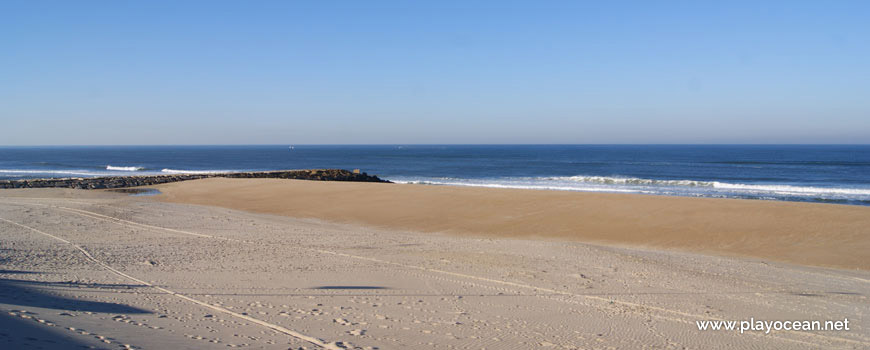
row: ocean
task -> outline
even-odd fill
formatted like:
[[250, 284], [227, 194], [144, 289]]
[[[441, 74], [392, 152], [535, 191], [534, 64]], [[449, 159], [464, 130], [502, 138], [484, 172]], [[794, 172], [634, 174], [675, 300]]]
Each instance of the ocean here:
[[623, 193], [701, 197], [821, 202], [861, 205], [870, 205], [870, 145], [333, 145], [257, 145], [253, 146], [90, 146], [0, 147], [0, 179], [76, 177], [321, 168], [358, 169], [400, 183]]

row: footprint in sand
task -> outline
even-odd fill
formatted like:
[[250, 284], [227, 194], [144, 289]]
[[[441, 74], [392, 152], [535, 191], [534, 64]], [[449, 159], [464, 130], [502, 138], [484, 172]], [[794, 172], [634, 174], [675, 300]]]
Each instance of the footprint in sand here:
[[366, 331], [366, 330], [359, 329], [355, 329], [347, 332], [348, 334], [354, 336], [358, 336], [365, 335]]

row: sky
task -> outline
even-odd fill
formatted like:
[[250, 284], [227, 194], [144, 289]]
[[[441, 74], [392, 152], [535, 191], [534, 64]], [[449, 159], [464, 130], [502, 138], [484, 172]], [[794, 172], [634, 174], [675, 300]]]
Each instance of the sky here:
[[870, 1], [502, 1], [5, 1], [0, 4], [0, 145], [231, 144], [396, 144], [719, 143], [870, 143]]

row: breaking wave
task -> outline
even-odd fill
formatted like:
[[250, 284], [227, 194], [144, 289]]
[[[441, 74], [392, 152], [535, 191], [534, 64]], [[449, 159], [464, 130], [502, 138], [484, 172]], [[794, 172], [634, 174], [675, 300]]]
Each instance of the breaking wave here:
[[649, 194], [710, 197], [738, 198], [787, 199], [818, 200], [822, 201], [829, 200], [858, 201], [862, 202], [870, 200], [870, 188], [826, 187], [800, 186], [781, 184], [747, 184], [692, 180], [650, 179], [632, 177], [579, 175], [560, 177], [514, 177], [482, 179], [430, 178], [389, 179], [398, 183], [482, 187], [497, 188], [534, 189], [594, 192], [644, 193]]
[[714, 182], [714, 187], [718, 189], [751, 191], [770, 192], [781, 194], [804, 195], [824, 195], [828, 194], [845, 195], [853, 195], [870, 196], [870, 189], [850, 188], [836, 188], [799, 186], [783, 185], [761, 185], [737, 184]]
[[118, 171], [140, 171], [146, 169], [142, 167], [130, 166], [125, 167], [123, 166], [117, 166], [107, 165], [105, 170]]
[[648, 179], [628, 177], [585, 176], [579, 175], [578, 176], [562, 177], [553, 177], [541, 178], [545, 180], [568, 181], [608, 185], [632, 185], [655, 186], [682, 186], [705, 187], [713, 187], [716, 182], [689, 180], [664, 180]]
[[866, 195], [870, 196], [870, 189], [852, 188], [800, 186], [771, 184], [744, 184], [713, 181], [683, 180], [667, 180], [626, 177], [584, 176], [573, 176], [569, 177], [556, 177], [542, 178], [546, 180], [565, 181], [572, 181], [582, 183], [609, 185], [659, 186], [660, 187], [706, 187], [725, 190], [766, 192], [785, 194], [829, 194], [852, 195]]

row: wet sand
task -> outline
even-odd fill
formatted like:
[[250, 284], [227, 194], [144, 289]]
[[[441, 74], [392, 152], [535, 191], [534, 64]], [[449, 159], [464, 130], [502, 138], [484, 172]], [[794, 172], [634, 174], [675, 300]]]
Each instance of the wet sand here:
[[747, 257], [806, 265], [870, 270], [870, 207], [810, 203], [671, 197], [628, 194], [614, 194], [418, 185], [289, 181], [269, 179], [244, 180], [228, 179], [208, 179], [158, 186], [163, 193], [158, 199], [170, 202], [211, 205], [241, 210], [303, 218], [313, 218], [400, 230], [494, 237], [557, 239]]

